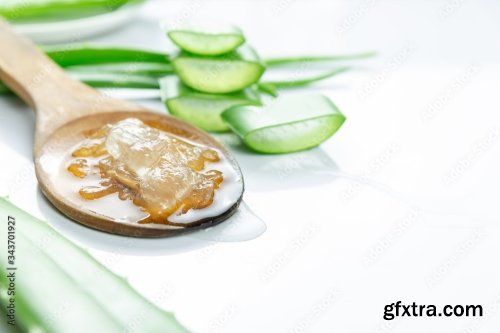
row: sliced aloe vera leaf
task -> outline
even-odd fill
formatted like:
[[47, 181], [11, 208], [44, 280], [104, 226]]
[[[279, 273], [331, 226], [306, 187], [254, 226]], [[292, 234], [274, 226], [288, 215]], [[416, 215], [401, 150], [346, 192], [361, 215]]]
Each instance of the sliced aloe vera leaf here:
[[233, 51], [245, 42], [245, 38], [240, 29], [232, 25], [212, 24], [200, 24], [193, 26], [188, 24], [184, 27], [168, 30], [167, 34], [173, 43], [183, 50], [194, 54], [211, 56], [224, 54]]
[[[0, 198], [1, 234], [6, 238], [8, 234], [8, 220], [15, 219], [15, 263], [16, 271], [15, 290], [16, 324], [24, 332], [76, 333], [101, 332], [111, 333], [134, 332], [157, 332], [184, 333], [188, 332], [176, 319], [173, 314], [160, 309], [133, 290], [125, 280], [115, 275], [95, 260], [86, 252], [60, 235], [46, 223], [37, 219], [13, 205], [4, 198]], [[0, 301], [4, 310], [12, 295], [8, 295], [9, 281], [6, 274], [0, 274]], [[14, 272], [6, 269], [13, 266], [7, 262], [7, 251], [1, 251], [0, 269], [4, 272]]]
[[169, 63], [169, 59], [167, 54], [161, 52], [139, 49], [123, 47], [114, 47], [94, 45], [77, 44], [73, 45], [69, 45], [46, 47], [41, 48], [47, 55], [58, 64], [63, 67], [78, 65], [94, 64], [115, 63], [129, 62], [130, 63], [150, 62], [159, 63]]
[[186, 52], [182, 52], [177, 56], [171, 60], [174, 70], [184, 84], [199, 91], [209, 93], [229, 93], [244, 89], [257, 82], [265, 71], [265, 67], [251, 47], [245, 45], [236, 51], [221, 56], [207, 57], [195, 56]]
[[229, 131], [229, 127], [221, 117], [222, 112], [233, 106], [242, 105], [260, 105], [259, 96], [252, 87], [235, 93], [227, 94], [211, 94], [198, 92], [186, 86], [176, 77], [167, 77], [160, 80], [161, 97], [167, 108], [171, 114], [192, 124], [206, 131], [215, 132], [225, 132]]
[[239, 106], [233, 107], [223, 112], [222, 117], [233, 131], [241, 137], [246, 145], [257, 152], [268, 153], [287, 153], [307, 149], [318, 145], [333, 135], [345, 121], [345, 117], [333, 103], [326, 96], [314, 94], [315, 95], [294, 95], [276, 98], [267, 105], [262, 107], [250, 106]]

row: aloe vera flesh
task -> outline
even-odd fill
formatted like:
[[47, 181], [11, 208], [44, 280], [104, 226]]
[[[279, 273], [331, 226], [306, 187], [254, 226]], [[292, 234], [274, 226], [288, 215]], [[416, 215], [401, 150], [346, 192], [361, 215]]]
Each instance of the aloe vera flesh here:
[[170, 30], [166, 33], [171, 40], [171, 41], [181, 49], [188, 52], [199, 55], [206, 55], [211, 56], [224, 54], [233, 51], [245, 42], [245, 38], [241, 30], [236, 27], [229, 25], [206, 25], [188, 26]]
[[177, 77], [168, 77], [160, 80], [160, 86], [162, 98], [168, 109], [171, 114], [192, 124], [206, 131], [215, 132], [225, 132], [230, 129], [221, 117], [222, 112], [233, 106], [242, 105], [259, 105], [260, 103], [258, 94], [252, 89], [248, 88], [243, 91], [230, 94], [219, 95], [197, 92], [181, 83]]
[[236, 51], [222, 56], [210, 57], [202, 57], [182, 52], [171, 60], [174, 70], [184, 84], [198, 91], [209, 93], [229, 93], [244, 89], [257, 82], [265, 71], [265, 67], [258, 57], [254, 50], [248, 46], [243, 46]]
[[264, 153], [287, 153], [311, 148], [318, 145], [333, 135], [345, 121], [345, 117], [333, 103], [326, 97], [322, 95], [293, 95], [277, 98], [264, 107], [248, 106], [239, 106], [233, 107], [223, 112], [222, 117], [233, 131], [239, 135], [247, 146], [256, 151]]
[[[0, 198], [0, 213], [2, 221], [1, 234], [6, 236], [8, 215], [15, 218], [15, 264], [18, 269], [16, 273], [15, 297], [16, 315], [16, 325], [24, 332], [56, 333], [73, 333], [104, 332], [108, 333], [135, 332], [158, 332], [181, 333], [188, 332], [176, 319], [172, 314], [159, 309], [140, 295], [123, 279], [115, 275], [95, 260], [86, 252], [60, 235], [46, 223], [37, 219], [13, 205], [4, 198]], [[10, 297], [6, 293], [9, 285], [5, 274], [0, 274], [0, 302], [4, 309]], [[2, 250], [0, 267], [4, 273], [10, 266], [6, 259], [7, 252]]]

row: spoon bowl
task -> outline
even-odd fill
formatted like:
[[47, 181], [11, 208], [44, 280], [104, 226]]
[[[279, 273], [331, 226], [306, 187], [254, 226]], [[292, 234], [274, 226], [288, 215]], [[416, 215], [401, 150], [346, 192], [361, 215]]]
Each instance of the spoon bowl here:
[[[243, 189], [243, 180], [239, 166], [233, 156], [219, 143], [212, 137], [198, 129], [178, 119], [148, 110], [141, 106], [107, 96], [71, 78], [31, 42], [17, 33], [4, 21], [0, 18], [0, 79], [30, 105], [36, 110], [37, 116], [33, 154], [36, 174], [42, 192], [57, 209], [73, 220], [86, 226], [110, 233], [138, 237], [163, 237], [170, 236], [212, 226], [225, 220], [235, 213], [242, 199]], [[65, 168], [67, 167], [65, 160], [71, 149], [83, 141], [87, 132], [129, 118], [137, 118], [147, 125], [217, 150], [234, 171], [237, 180], [241, 183], [239, 194], [225, 204], [226, 209], [213, 216], [203, 216], [196, 220], [174, 225], [170, 224], [139, 223], [141, 212], [130, 200], [121, 200], [110, 195], [97, 200], [85, 200], [80, 198]], [[218, 200], [216, 191], [214, 203]]]
[[68, 153], [85, 139], [85, 133], [108, 124], [112, 124], [128, 118], [136, 118], [148, 125], [156, 127], [161, 130], [190, 140], [217, 149], [238, 173], [241, 178], [241, 173], [237, 162], [223, 146], [210, 136], [190, 125], [175, 118], [148, 111], [118, 111], [112, 112], [98, 113], [73, 120], [56, 129], [34, 156], [36, 175], [43, 193], [55, 207], [68, 217], [85, 225], [99, 230], [117, 234], [141, 237], [164, 237], [208, 227], [218, 224], [234, 214], [241, 200], [241, 195], [231, 207], [220, 215], [187, 223], [182, 226], [163, 224], [141, 224], [136, 222], [142, 217], [139, 210], [130, 202], [124, 202], [115, 197], [106, 200], [99, 199], [94, 202], [89, 202], [79, 197], [76, 188], [70, 184], [78, 186], [80, 181], [66, 171]]

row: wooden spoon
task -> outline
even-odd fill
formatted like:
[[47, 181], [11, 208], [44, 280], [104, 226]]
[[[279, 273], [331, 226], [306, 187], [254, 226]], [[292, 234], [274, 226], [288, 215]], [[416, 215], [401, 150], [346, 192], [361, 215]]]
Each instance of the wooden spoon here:
[[199, 220], [181, 227], [161, 224], [140, 224], [135, 221], [117, 220], [92, 211], [84, 206], [76, 204], [60, 190], [63, 185], [57, 182], [61, 172], [55, 162], [73, 146], [84, 139], [84, 132], [130, 117], [137, 118], [146, 123], [156, 122], [163, 130], [216, 148], [221, 151], [237, 172], [242, 181], [240, 168], [228, 151], [209, 135], [184, 122], [169, 116], [149, 111], [143, 107], [124, 101], [111, 98], [71, 78], [28, 39], [16, 33], [4, 20], [0, 19], [0, 79], [37, 112], [33, 155], [36, 174], [41, 190], [51, 203], [64, 214], [77, 222], [96, 229], [116, 234], [140, 237], [160, 237], [169, 236], [196, 229], [211, 226], [224, 221], [235, 212], [241, 200], [243, 192], [230, 208], [220, 215]]

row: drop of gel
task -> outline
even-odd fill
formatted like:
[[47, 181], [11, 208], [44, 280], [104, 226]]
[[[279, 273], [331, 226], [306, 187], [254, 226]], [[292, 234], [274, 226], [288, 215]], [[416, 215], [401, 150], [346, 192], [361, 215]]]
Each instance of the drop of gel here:
[[192, 233], [186, 237], [197, 239], [220, 242], [235, 242], [251, 240], [256, 238], [265, 232], [267, 228], [265, 222], [252, 211], [245, 202], [241, 202], [241, 203], [235, 214], [225, 221], [215, 226]]

